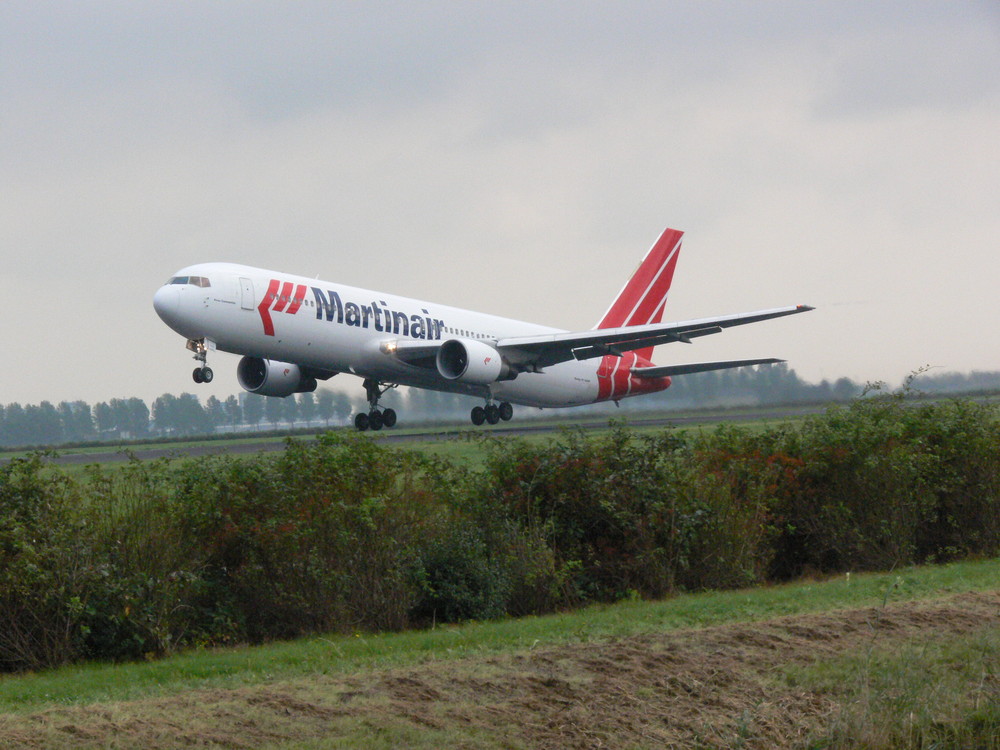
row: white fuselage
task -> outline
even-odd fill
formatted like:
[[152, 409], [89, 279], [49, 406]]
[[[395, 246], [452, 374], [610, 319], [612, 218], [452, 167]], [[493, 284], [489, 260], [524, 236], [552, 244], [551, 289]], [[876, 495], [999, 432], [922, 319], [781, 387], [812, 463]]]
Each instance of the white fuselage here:
[[[483, 385], [466, 384], [445, 379], [435, 369], [409, 364], [385, 353], [394, 342], [469, 340], [492, 344], [507, 338], [561, 333], [557, 329], [433, 303], [238, 264], [206, 263], [184, 268], [155, 294], [154, 305], [160, 316], [173, 330], [190, 340], [204, 340], [209, 348], [326, 371], [346, 372], [383, 382], [482, 396], [535, 407], [569, 407], [630, 395], [632, 377], [619, 378], [599, 359], [565, 362], [547, 367], [540, 372], [520, 372], [516, 378]], [[198, 279], [198, 284], [180, 282], [183, 278]]]

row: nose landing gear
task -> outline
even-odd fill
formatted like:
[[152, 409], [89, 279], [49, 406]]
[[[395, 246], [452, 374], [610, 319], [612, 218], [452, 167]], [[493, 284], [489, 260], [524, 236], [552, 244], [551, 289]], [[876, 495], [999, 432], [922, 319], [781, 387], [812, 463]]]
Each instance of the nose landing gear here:
[[369, 412], [357, 414], [354, 421], [355, 426], [358, 431], [364, 431], [370, 429], [376, 431], [383, 427], [390, 428], [396, 424], [397, 418], [396, 412], [391, 408], [379, 409], [378, 402], [382, 395], [390, 389], [397, 387], [397, 384], [383, 385], [377, 381], [369, 378], [364, 380], [364, 385], [369, 405]]
[[211, 368], [207, 366], [207, 354], [210, 349], [214, 349], [214, 344], [210, 342], [207, 344], [205, 339], [188, 340], [186, 346], [187, 349], [194, 352], [194, 359], [202, 363], [200, 367], [194, 368], [192, 376], [195, 383], [211, 383], [214, 377], [214, 373]]

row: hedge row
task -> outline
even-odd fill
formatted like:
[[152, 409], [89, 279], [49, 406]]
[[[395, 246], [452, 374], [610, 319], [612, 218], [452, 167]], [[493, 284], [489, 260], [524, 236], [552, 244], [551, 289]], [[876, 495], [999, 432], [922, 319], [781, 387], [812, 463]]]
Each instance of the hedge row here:
[[633, 596], [662, 597], [678, 590], [734, 587], [816, 573], [886, 569], [905, 564], [997, 554], [1000, 543], [1000, 423], [995, 409], [966, 400], [915, 406], [898, 396], [866, 398], [795, 425], [765, 429], [722, 427], [712, 432], [662, 433], [644, 438], [618, 427], [596, 440], [572, 431], [542, 445], [499, 439], [487, 442], [486, 468], [476, 471], [382, 447], [367, 439], [329, 435], [251, 459], [212, 457], [190, 462], [133, 462], [125, 468], [71, 479], [35, 456], [0, 467], [0, 671], [32, 669], [83, 659], [129, 659], [161, 655], [185, 647], [261, 641], [317, 632], [397, 629], [437, 622], [519, 615]]

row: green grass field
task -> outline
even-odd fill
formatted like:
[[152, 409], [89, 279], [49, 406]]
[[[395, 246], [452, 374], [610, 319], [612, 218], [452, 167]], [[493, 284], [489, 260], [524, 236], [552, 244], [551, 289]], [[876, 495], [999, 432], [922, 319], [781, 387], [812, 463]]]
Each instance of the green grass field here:
[[541, 643], [593, 642], [639, 634], [738, 622], [749, 622], [784, 616], [878, 605], [888, 598], [895, 602], [928, 599], [963, 592], [1000, 588], [1000, 561], [984, 561], [906, 569], [895, 573], [845, 576], [823, 582], [807, 582], [747, 590], [683, 595], [660, 602], [631, 601], [592, 607], [570, 613], [487, 622], [400, 633], [330, 635], [251, 648], [202, 650], [148, 663], [78, 665], [41, 673], [0, 677], [0, 712], [36, 711], [54, 704], [84, 704], [169, 694], [194, 689], [233, 687], [318, 674], [338, 673], [531, 648]]
[[1000, 748], [1000, 636], [997, 613], [1000, 561], [980, 561], [737, 591], [694, 594], [656, 602], [629, 601], [570, 613], [385, 634], [339, 634], [249, 648], [202, 650], [148, 663], [78, 665], [45, 672], [0, 678], [0, 746], [14, 748], [246, 747], [297, 750], [320, 748], [524, 748], [566, 746], [737, 748]]

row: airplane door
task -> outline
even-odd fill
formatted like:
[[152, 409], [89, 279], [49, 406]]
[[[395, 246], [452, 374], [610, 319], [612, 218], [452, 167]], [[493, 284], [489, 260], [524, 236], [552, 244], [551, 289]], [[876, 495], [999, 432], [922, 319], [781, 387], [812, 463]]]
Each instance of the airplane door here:
[[251, 280], [247, 278], [240, 278], [241, 288], [241, 300], [242, 308], [246, 310], [254, 310], [254, 295], [253, 284]]

